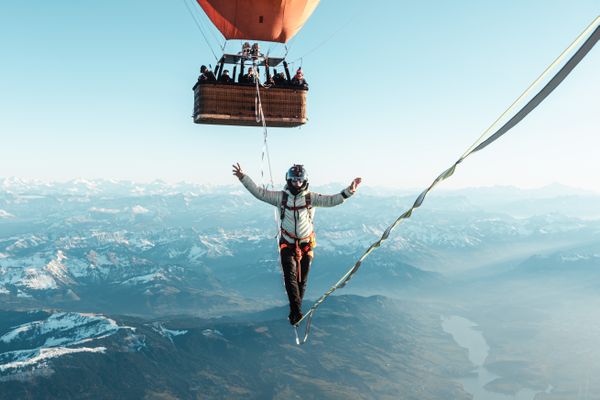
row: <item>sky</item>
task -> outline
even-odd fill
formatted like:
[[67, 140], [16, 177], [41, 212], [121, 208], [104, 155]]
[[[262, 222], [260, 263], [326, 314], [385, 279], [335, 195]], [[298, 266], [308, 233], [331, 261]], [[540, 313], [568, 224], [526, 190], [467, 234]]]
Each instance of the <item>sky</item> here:
[[[271, 128], [268, 141], [275, 181], [279, 183], [292, 163], [304, 163], [313, 183], [348, 182], [360, 175], [366, 185], [405, 188], [424, 188], [463, 153], [544, 69], [600, 14], [600, 0], [556, 1], [395, 1], [323, 0], [299, 34], [288, 45], [288, 59], [302, 68], [310, 86], [307, 125], [292, 129]], [[203, 26], [213, 50], [219, 57], [224, 41], [194, 1], [47, 1], [35, 0], [27, 2], [4, 2], [0, 16], [0, 177], [62, 181], [76, 178], [232, 184], [231, 164], [238, 161], [249, 175], [260, 181], [262, 138], [261, 128], [199, 125], [192, 124], [193, 87], [201, 64], [215, 64], [214, 56], [186, 7], [187, 3]], [[503, 185], [537, 188], [554, 182], [600, 192], [600, 113], [597, 106], [600, 87], [600, 48], [596, 46], [557, 90], [528, 117], [496, 143], [469, 158], [443, 186], [449, 188]], [[274, 55], [286, 53], [283, 45], [263, 43], [261, 47]], [[224, 49], [237, 53], [240, 41], [230, 41]]]

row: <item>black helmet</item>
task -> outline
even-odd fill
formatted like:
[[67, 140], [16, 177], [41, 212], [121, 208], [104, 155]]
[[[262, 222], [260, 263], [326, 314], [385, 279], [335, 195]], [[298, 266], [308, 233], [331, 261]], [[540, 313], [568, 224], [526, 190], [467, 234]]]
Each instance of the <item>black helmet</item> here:
[[286, 176], [286, 180], [289, 184], [292, 181], [299, 181], [303, 182], [303, 184], [307, 182], [308, 178], [308, 176], [306, 170], [303, 165], [295, 164], [287, 171]]

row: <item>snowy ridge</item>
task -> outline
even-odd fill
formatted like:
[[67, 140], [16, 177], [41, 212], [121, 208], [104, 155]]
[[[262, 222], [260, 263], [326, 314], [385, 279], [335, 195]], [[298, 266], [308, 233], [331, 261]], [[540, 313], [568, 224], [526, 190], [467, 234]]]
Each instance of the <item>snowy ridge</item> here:
[[71, 276], [67, 266], [62, 262], [67, 258], [60, 249], [57, 253], [56, 258], [47, 263], [40, 255], [36, 255], [23, 259], [3, 258], [0, 268], [0, 284], [5, 285], [10, 284], [22, 289], [38, 290], [57, 289], [60, 284], [70, 285], [75, 283]]
[[158, 271], [153, 273], [148, 274], [134, 277], [126, 280], [121, 283], [127, 285], [132, 285], [143, 284], [155, 281], [167, 281], [167, 278], [162, 271]]
[[44, 240], [34, 235], [30, 235], [25, 237], [17, 239], [11, 246], [6, 247], [6, 251], [12, 252], [38, 246], [44, 242]]
[[4, 218], [6, 219], [10, 218], [14, 218], [14, 215], [2, 209], [0, 209], [0, 219]]
[[53, 277], [44, 271], [33, 268], [27, 268], [23, 271], [24, 275], [22, 279], [18, 282], [20, 285], [33, 290], [37, 290], [56, 289], [58, 286], [56, 282]]
[[[134, 285], [168, 280], [166, 273], [162, 268], [157, 268], [143, 258], [133, 257], [125, 258], [110, 250], [105, 254], [90, 250], [85, 254], [74, 257], [68, 257], [62, 250], [58, 250], [55, 257], [48, 260], [44, 254], [37, 253], [28, 257], [18, 258], [3, 253], [6, 257], [0, 257], [0, 282], [1, 294], [19, 293], [25, 297], [35, 296], [42, 291], [68, 288], [73, 289], [78, 286], [101, 282], [108, 284], [120, 283], [126, 285]], [[153, 248], [154, 244], [147, 240], [136, 240], [137, 248], [143, 251]]]
[[131, 210], [134, 215], [137, 215], [146, 214], [150, 212], [148, 209], [140, 205], [133, 206]]
[[51, 261], [46, 265], [44, 269], [49, 273], [57, 280], [65, 284], [74, 284], [74, 280], [70, 277], [69, 272], [66, 266], [61, 262], [67, 258], [60, 249], [57, 253], [56, 259]]
[[152, 329], [157, 332], [164, 337], [168, 338], [173, 344], [173, 337], [184, 335], [188, 333], [188, 331], [186, 330], [173, 330], [165, 328], [161, 323], [155, 323], [152, 325]]
[[562, 261], [568, 263], [568, 262], [589, 261], [596, 261], [600, 267], [600, 254], [563, 254], [565, 255], [560, 255], [561, 262]]
[[266, 232], [254, 229], [241, 229], [238, 231], [226, 232], [222, 230], [217, 231], [214, 235], [199, 235], [196, 243], [189, 249], [188, 258], [191, 261], [196, 261], [204, 257], [210, 258], [229, 257], [233, 257], [235, 251], [232, 247], [242, 244], [248, 244], [253, 245], [263, 240], [271, 241], [274, 236], [274, 231], [272, 237], [268, 236], [270, 232]]
[[0, 178], [0, 189], [11, 194], [24, 194], [37, 193], [45, 195], [50, 195], [68, 193], [74, 195], [86, 196], [95, 195], [132, 195], [136, 196], [157, 195], [168, 195], [181, 194], [194, 195], [217, 192], [223, 192], [230, 190], [231, 186], [224, 187], [186, 182], [169, 183], [157, 180], [150, 183], [139, 183], [128, 181], [123, 181], [100, 179], [87, 179], [79, 178], [64, 182], [35, 180], [31, 179], [22, 179], [14, 177], [8, 178]]
[[[0, 342], [8, 343], [18, 340], [21, 342], [27, 341], [31, 342], [37, 340], [42, 336], [50, 334], [60, 334], [63, 342], [67, 340], [74, 344], [82, 340], [106, 335], [116, 332], [119, 328], [115, 321], [101, 315], [76, 313], [69, 312], [67, 313], [57, 313], [53, 314], [45, 320], [31, 322], [13, 328], [13, 330], [1, 336], [0, 337]], [[51, 338], [45, 342], [52, 342], [57, 339]], [[67, 332], [71, 336], [64, 336]]]
[[92, 232], [92, 237], [97, 240], [101, 244], [116, 244], [129, 245], [129, 241], [127, 239], [126, 235], [126, 231], [105, 232], [99, 231], [95, 231], [97, 232]]
[[[27, 367], [37, 366], [50, 359], [59, 357], [66, 354], [80, 353], [84, 352], [93, 353], [105, 353], [106, 349], [105, 347], [99, 347], [91, 348], [87, 347], [75, 348], [57, 347], [55, 348], [42, 348], [34, 355], [30, 357], [26, 357], [20, 360], [9, 362], [4, 364], [0, 364], [0, 373], [13, 369], [19, 369]], [[0, 354], [0, 362], [2, 362], [2, 357], [5, 353]]]
[[113, 320], [101, 315], [66, 312], [52, 314], [46, 319], [27, 323], [14, 327], [8, 332], [0, 336], [0, 342], [10, 346], [13, 350], [0, 353], [0, 373], [5, 372], [11, 373], [26, 367], [37, 368], [44, 365], [47, 360], [67, 354], [86, 352], [97, 353], [105, 353], [106, 347], [90, 347], [86, 344], [111, 336], [122, 329], [134, 330], [134, 328], [119, 325]]
[[209, 258], [214, 258], [224, 256], [233, 256], [232, 251], [227, 247], [226, 242], [217, 238], [208, 237], [200, 237], [199, 240], [200, 245], [191, 248], [189, 254], [189, 258], [192, 260], [205, 256]]
[[92, 207], [88, 210], [91, 212], [103, 214], [117, 214], [121, 212], [121, 211], [117, 209], [97, 207]]
[[[260, 271], [278, 272], [274, 242], [276, 230], [271, 217], [273, 210], [256, 201], [239, 185], [208, 188], [185, 184], [169, 184], [162, 182], [140, 183], [82, 179], [61, 183], [44, 183], [8, 178], [0, 181], [0, 207], [17, 216], [14, 221], [0, 218], [5, 236], [0, 236], [0, 297], [9, 296], [15, 307], [57, 305], [63, 302], [88, 301], [87, 294], [106, 287], [120, 292], [154, 294], [157, 287], [187, 288], [189, 280], [201, 276], [207, 287], [218, 286], [223, 279], [238, 283], [247, 278], [245, 273], [224, 275], [228, 268], [238, 267], [239, 261], [260, 264]], [[400, 226], [378, 252], [423, 269], [435, 269], [440, 265], [438, 257], [445, 262], [444, 269], [451, 268], [468, 252], [474, 264], [491, 255], [494, 245], [510, 250], [512, 246], [546, 249], [551, 243], [585, 243], [600, 237], [600, 220], [585, 220], [547, 212], [552, 206], [561, 205], [560, 211], [574, 208], [575, 203], [586, 210], [582, 215], [598, 215], [598, 198], [578, 198], [564, 207], [564, 198], [557, 199], [535, 214], [515, 217], [472, 201], [479, 190], [441, 195], [432, 199], [431, 205]], [[352, 255], [365, 249], [378, 239], [389, 224], [412, 199], [394, 195], [376, 196], [365, 191], [341, 207], [319, 210], [316, 225], [318, 253], [324, 256]], [[518, 196], [500, 187], [483, 196], [496, 204], [511, 204], [513, 198], [528, 198], [530, 191], [517, 191]], [[70, 186], [78, 190], [67, 191]]]
[[216, 339], [225, 339], [223, 334], [218, 330], [214, 329], [205, 329], [202, 331], [202, 335], [209, 338]]

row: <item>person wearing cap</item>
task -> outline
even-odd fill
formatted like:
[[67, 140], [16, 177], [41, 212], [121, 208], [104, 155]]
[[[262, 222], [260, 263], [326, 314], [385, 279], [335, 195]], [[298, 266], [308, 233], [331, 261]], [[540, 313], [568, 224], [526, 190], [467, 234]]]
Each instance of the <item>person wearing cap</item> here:
[[298, 68], [295, 75], [294, 76], [291, 81], [292, 86], [300, 86], [307, 87], [308, 85], [305, 79], [304, 78], [303, 73], [301, 68]]
[[200, 74], [196, 83], [193, 87], [192, 89], [195, 90], [199, 84], [201, 84], [209, 82], [215, 82], [216, 80], [215, 74], [209, 69], [204, 65], [202, 65], [200, 69]]
[[218, 80], [221, 83], [232, 83], [232, 80], [229, 74], [229, 72], [228, 70], [224, 70]]
[[251, 84], [255, 84], [256, 82], [257, 77], [254, 71], [254, 68], [249, 66], [248, 71], [245, 75], [242, 76], [241, 82], [244, 83]]
[[203, 65], [202, 65], [200, 70], [201, 72], [201, 76], [200, 74], [199, 80], [204, 80], [208, 82], [212, 82], [216, 81], [216, 78], [214, 73], [210, 69]]
[[297, 325], [302, 318], [302, 302], [312, 261], [314, 256], [313, 250], [316, 245], [313, 221], [316, 207], [333, 207], [341, 204], [355, 193], [361, 182], [361, 178], [355, 178], [350, 185], [339, 193], [332, 195], [325, 195], [309, 191], [308, 175], [303, 165], [294, 164], [286, 173], [286, 184], [282, 190], [276, 191], [257, 186], [249, 176], [244, 174], [240, 165], [237, 163], [233, 165], [233, 173], [250, 193], [259, 200], [280, 208], [280, 257], [286, 291], [289, 299], [290, 311], [288, 318], [291, 325]]
[[277, 86], [287, 86], [288, 84], [287, 80], [283, 72], [277, 72], [279, 73], [275, 73], [273, 77], [273, 83]]

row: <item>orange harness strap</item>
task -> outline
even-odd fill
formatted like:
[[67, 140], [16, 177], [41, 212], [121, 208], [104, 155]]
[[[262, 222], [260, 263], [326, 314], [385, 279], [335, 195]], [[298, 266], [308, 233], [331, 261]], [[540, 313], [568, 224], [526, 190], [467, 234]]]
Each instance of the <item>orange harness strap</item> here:
[[[297, 265], [297, 278], [298, 282], [301, 282], [302, 275], [301, 272], [301, 262], [303, 255], [313, 257], [313, 250], [315, 240], [315, 236], [314, 232], [310, 235], [306, 237], [299, 238], [283, 229], [281, 232], [294, 239], [295, 243], [291, 244], [284, 241], [284, 242], [280, 244], [280, 250], [286, 248], [294, 246], [294, 257], [296, 261]], [[302, 247], [301, 243], [303, 242], [307, 242]]]

